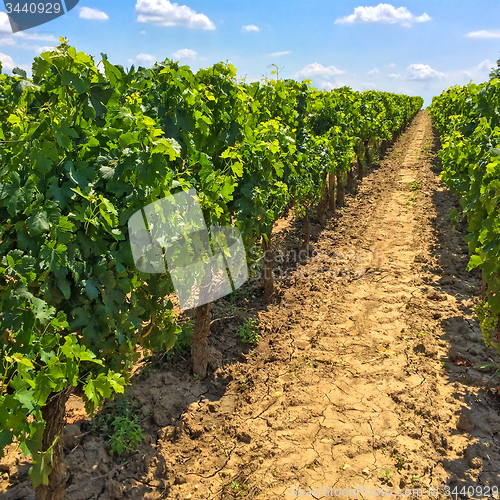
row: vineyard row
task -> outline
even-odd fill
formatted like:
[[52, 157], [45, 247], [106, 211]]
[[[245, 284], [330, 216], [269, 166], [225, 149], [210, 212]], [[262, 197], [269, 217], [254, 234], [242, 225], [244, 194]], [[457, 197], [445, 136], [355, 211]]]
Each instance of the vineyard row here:
[[[359, 180], [375, 154], [382, 154], [422, 107], [422, 98], [375, 91], [356, 92], [347, 87], [326, 91], [315, 90], [309, 82], [275, 79], [252, 83], [238, 80], [233, 65], [221, 63], [194, 73], [189, 68], [167, 60], [148, 68], [129, 68], [111, 64], [103, 53], [100, 64], [62, 39], [57, 48], [34, 59], [31, 79], [20, 69], [12, 76], [0, 73], [0, 358], [2, 363], [0, 405], [0, 450], [16, 441], [33, 462], [30, 474], [39, 500], [64, 498], [65, 478], [62, 448], [59, 438], [64, 424], [64, 406], [71, 392], [80, 385], [89, 415], [116, 392], [123, 392], [138, 354], [136, 347], [166, 351], [172, 348], [180, 331], [172, 301], [173, 285], [169, 274], [140, 273], [133, 261], [127, 225], [131, 216], [153, 202], [192, 188], [197, 192], [207, 227], [234, 226], [240, 231], [246, 248], [260, 243], [266, 256], [272, 247], [272, 228], [289, 203], [304, 220], [306, 251], [309, 243], [310, 213], [315, 208], [318, 221], [324, 224], [326, 211], [344, 203], [345, 188], [353, 185], [353, 164], [357, 164]], [[197, 307], [192, 349], [193, 371], [201, 377], [206, 375], [209, 350], [207, 343], [210, 304]], [[272, 257], [264, 259], [264, 288], [266, 301], [273, 299]]]

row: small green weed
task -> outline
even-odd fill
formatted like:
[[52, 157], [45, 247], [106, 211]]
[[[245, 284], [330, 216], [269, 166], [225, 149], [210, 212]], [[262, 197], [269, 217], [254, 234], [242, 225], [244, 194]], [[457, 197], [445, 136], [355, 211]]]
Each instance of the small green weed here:
[[247, 488], [246, 484], [242, 483], [241, 484], [235, 480], [233, 480], [230, 485], [228, 485], [224, 488], [222, 493], [224, 498], [230, 497], [235, 498], [239, 498], [247, 495]]
[[410, 199], [405, 203], [404, 207], [407, 208], [413, 203], [417, 200], [417, 194], [418, 193], [414, 192]]
[[396, 468], [399, 472], [400, 471], [404, 468], [405, 460], [403, 456], [398, 453], [396, 456]]
[[110, 455], [121, 455], [128, 452], [135, 452], [138, 444], [144, 439], [143, 429], [140, 424], [138, 411], [139, 411], [140, 404], [132, 400], [123, 399], [118, 401], [109, 401], [103, 410], [91, 421], [90, 428], [90, 432], [95, 435], [101, 435], [110, 447]]
[[418, 191], [422, 189], [422, 185], [420, 183], [416, 182], [412, 182], [408, 184], [407, 183], [407, 187], [413, 192]]
[[243, 484], [241, 485], [235, 481], [234, 480], [231, 484], [231, 489], [242, 494], [246, 494], [246, 492], [244, 488], [246, 488], [246, 485]]
[[248, 287], [242, 287], [244, 288], [239, 288], [232, 292], [228, 297], [230, 302], [233, 303], [238, 302], [245, 299], [247, 300], [254, 299], [256, 298], [254, 290], [253, 290]]
[[119, 455], [123, 454], [125, 452], [135, 452], [137, 446], [144, 438], [143, 431], [138, 421], [138, 416], [135, 415], [131, 418], [119, 416], [115, 418], [112, 424], [113, 431], [109, 438], [110, 450], [110, 454], [112, 457], [115, 453]]
[[315, 460], [306, 466], [307, 469], [316, 470], [316, 468], [319, 464], [317, 460], [315, 458]]
[[236, 334], [241, 340], [244, 343], [256, 346], [261, 339], [261, 336], [258, 334], [256, 326], [257, 322], [258, 322], [256, 318], [249, 318], [245, 323], [238, 328]]
[[388, 484], [390, 483], [390, 479], [392, 476], [392, 474], [389, 469], [381, 469], [381, 476], [382, 476], [381, 480], [383, 484]]

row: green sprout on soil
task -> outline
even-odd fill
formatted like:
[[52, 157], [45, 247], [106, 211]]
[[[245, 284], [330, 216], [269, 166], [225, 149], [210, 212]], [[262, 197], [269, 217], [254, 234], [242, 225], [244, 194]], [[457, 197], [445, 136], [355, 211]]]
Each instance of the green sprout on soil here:
[[407, 208], [410, 204], [411, 203], [416, 201], [418, 192], [422, 189], [422, 185], [420, 183], [416, 182], [411, 182], [407, 184], [407, 188], [409, 188], [412, 193], [413, 193], [411, 198], [405, 204], [405, 208]]
[[92, 421], [90, 425], [90, 432], [95, 435], [101, 435], [110, 446], [110, 455], [121, 455], [125, 453], [132, 453], [136, 451], [138, 445], [144, 438], [143, 430], [140, 424], [139, 417], [139, 410], [140, 404], [132, 400], [124, 400], [108, 402], [108, 405]]
[[112, 423], [113, 431], [109, 439], [111, 457], [115, 454], [120, 455], [126, 452], [135, 452], [138, 444], [145, 438], [137, 416], [131, 418], [118, 416]]
[[383, 484], [389, 484], [390, 479], [392, 476], [392, 474], [389, 469], [381, 469], [381, 474], [382, 478], [381, 480]]
[[411, 182], [406, 186], [413, 192], [418, 191], [422, 189], [422, 185], [420, 183], [416, 182]]
[[398, 471], [401, 471], [403, 469], [405, 461], [404, 457], [398, 453], [396, 456], [396, 467]]
[[247, 485], [243, 483], [239, 483], [234, 479], [229, 486], [229, 484], [224, 488], [222, 492], [223, 498], [231, 497], [232, 498], [239, 498], [243, 496], [247, 495]]
[[316, 468], [319, 464], [317, 460], [315, 459], [314, 461], [307, 465], [306, 466], [307, 469], [316, 470]]
[[231, 483], [231, 487], [232, 493], [239, 495], [246, 495], [246, 491], [245, 490], [246, 486], [245, 484], [241, 484], [241, 485], [235, 481], [234, 481]]
[[238, 328], [236, 335], [241, 339], [242, 343], [250, 344], [251, 345], [256, 346], [261, 339], [261, 336], [258, 334], [256, 326], [257, 322], [258, 322], [256, 318], [249, 318], [245, 323]]

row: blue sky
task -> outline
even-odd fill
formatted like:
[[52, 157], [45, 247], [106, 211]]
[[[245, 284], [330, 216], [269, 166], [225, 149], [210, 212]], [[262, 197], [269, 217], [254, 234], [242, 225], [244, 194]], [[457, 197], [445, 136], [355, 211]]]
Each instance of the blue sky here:
[[0, 58], [6, 71], [16, 66], [29, 70], [34, 57], [45, 49], [56, 45], [59, 36], [68, 37], [72, 45], [100, 59], [100, 52], [106, 52], [113, 63], [128, 67], [132, 64], [147, 66], [167, 58], [179, 60], [195, 69], [228, 60], [237, 68], [240, 77], [253, 82], [271, 74], [273, 63], [280, 67], [280, 77], [312, 80], [314, 87], [328, 89], [346, 84], [356, 90], [377, 89], [423, 96], [428, 105], [432, 97], [452, 85], [484, 81], [500, 55], [499, 0], [439, 0], [402, 0], [402, 2], [380, 3], [376, 1], [290, 0], [286, 2], [257, 0], [210, 0], [187, 0], [176, 3], [165, 0], [80, 0], [77, 7], [62, 17], [36, 28], [13, 35], [3, 5], [0, 9]]

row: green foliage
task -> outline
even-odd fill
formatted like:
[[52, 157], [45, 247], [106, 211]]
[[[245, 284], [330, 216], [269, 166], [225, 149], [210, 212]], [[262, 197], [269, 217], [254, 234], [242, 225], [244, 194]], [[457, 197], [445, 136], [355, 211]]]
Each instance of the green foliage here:
[[500, 77], [500, 59], [498, 59], [497, 62], [497, 67], [492, 69], [492, 70], [489, 75], [490, 79], [499, 79]]
[[[70, 47], [64, 39], [58, 48], [35, 59], [32, 82], [24, 76], [0, 76], [1, 97], [0, 149], [0, 358], [2, 365], [2, 391], [0, 395], [0, 451], [16, 439], [24, 453], [33, 457], [32, 478], [35, 486], [47, 481], [51, 456], [49, 450], [42, 451], [42, 440], [45, 423], [41, 411], [52, 396], [72, 386], [82, 385], [87, 411], [92, 412], [116, 392], [123, 392], [133, 362], [137, 357], [135, 345], [168, 349], [175, 340], [177, 330], [171, 304], [165, 298], [173, 291], [168, 276], [145, 276], [138, 272], [131, 258], [127, 224], [129, 216], [144, 206], [146, 201], [169, 195], [173, 183], [177, 153], [136, 101], [127, 98], [111, 80], [125, 78], [119, 69], [106, 63], [106, 77], [97, 69], [91, 57]], [[152, 325], [144, 336], [143, 323]]]
[[[145, 206], [181, 190], [196, 189], [208, 227], [233, 224], [241, 230], [247, 249], [269, 232], [290, 199], [302, 210], [320, 201], [327, 173], [348, 171], [360, 140], [387, 140], [405, 126], [422, 105], [423, 99], [373, 91], [358, 93], [346, 87], [329, 92], [313, 89], [309, 83], [278, 79], [249, 84], [238, 81], [233, 65], [220, 63], [196, 73], [167, 59], [151, 68], [114, 66], [103, 53], [101, 73], [90, 56], [73, 48], [64, 38], [57, 48], [35, 57], [31, 80], [20, 70], [13, 77], [0, 73], [0, 355], [3, 373], [0, 397], [0, 450], [16, 440], [25, 454], [33, 456], [34, 466], [32, 477], [35, 485], [48, 479], [52, 451], [40, 448], [45, 427], [42, 410], [52, 396], [77, 385], [82, 386], [87, 411], [92, 413], [127, 384], [134, 361], [138, 360], [137, 344], [148, 350], [188, 349], [191, 331], [178, 327], [169, 296], [174, 291], [169, 274], [145, 274], [138, 271], [132, 258], [127, 225], [131, 216]], [[250, 320], [239, 330], [243, 341], [256, 344], [260, 338]], [[116, 452], [135, 447], [119, 432], [115, 441]], [[120, 430], [126, 422], [118, 419], [116, 426]], [[131, 423], [132, 436], [139, 433]]]
[[241, 340], [244, 343], [256, 346], [261, 339], [261, 337], [258, 332], [257, 327], [258, 322], [256, 318], [250, 318], [244, 322], [245, 323], [238, 328], [236, 334]]
[[[479, 305], [476, 311], [480, 320], [486, 345], [500, 347], [500, 343], [491, 341], [492, 333], [497, 324], [500, 313], [500, 115], [498, 109], [498, 103], [500, 99], [500, 79], [494, 78], [487, 82], [479, 85], [471, 84], [461, 87], [453, 87], [434, 98], [430, 110], [438, 131], [441, 136], [442, 149], [440, 153], [442, 168], [441, 176], [446, 185], [460, 196], [463, 213], [468, 222], [468, 233], [466, 238], [471, 256], [468, 269], [480, 268], [487, 284], [486, 303]], [[454, 222], [458, 222], [458, 215], [455, 211], [450, 217]]]
[[115, 453], [119, 455], [123, 454], [125, 452], [135, 452], [138, 444], [144, 439], [144, 435], [142, 429], [137, 421], [137, 417], [130, 419], [123, 417], [116, 417], [112, 424], [113, 430], [109, 440], [111, 457]]
[[183, 356], [189, 353], [191, 348], [191, 341], [193, 333], [194, 326], [192, 321], [188, 321], [182, 325], [182, 329], [178, 336], [175, 344], [171, 351], [172, 357]]
[[120, 401], [108, 403], [101, 413], [100, 413], [92, 420], [90, 428], [91, 433], [102, 436], [109, 444], [111, 457], [115, 454], [121, 455], [125, 453], [136, 451], [136, 447], [144, 438], [143, 430], [139, 421], [140, 416], [139, 411], [139, 405], [133, 401], [122, 399]]

